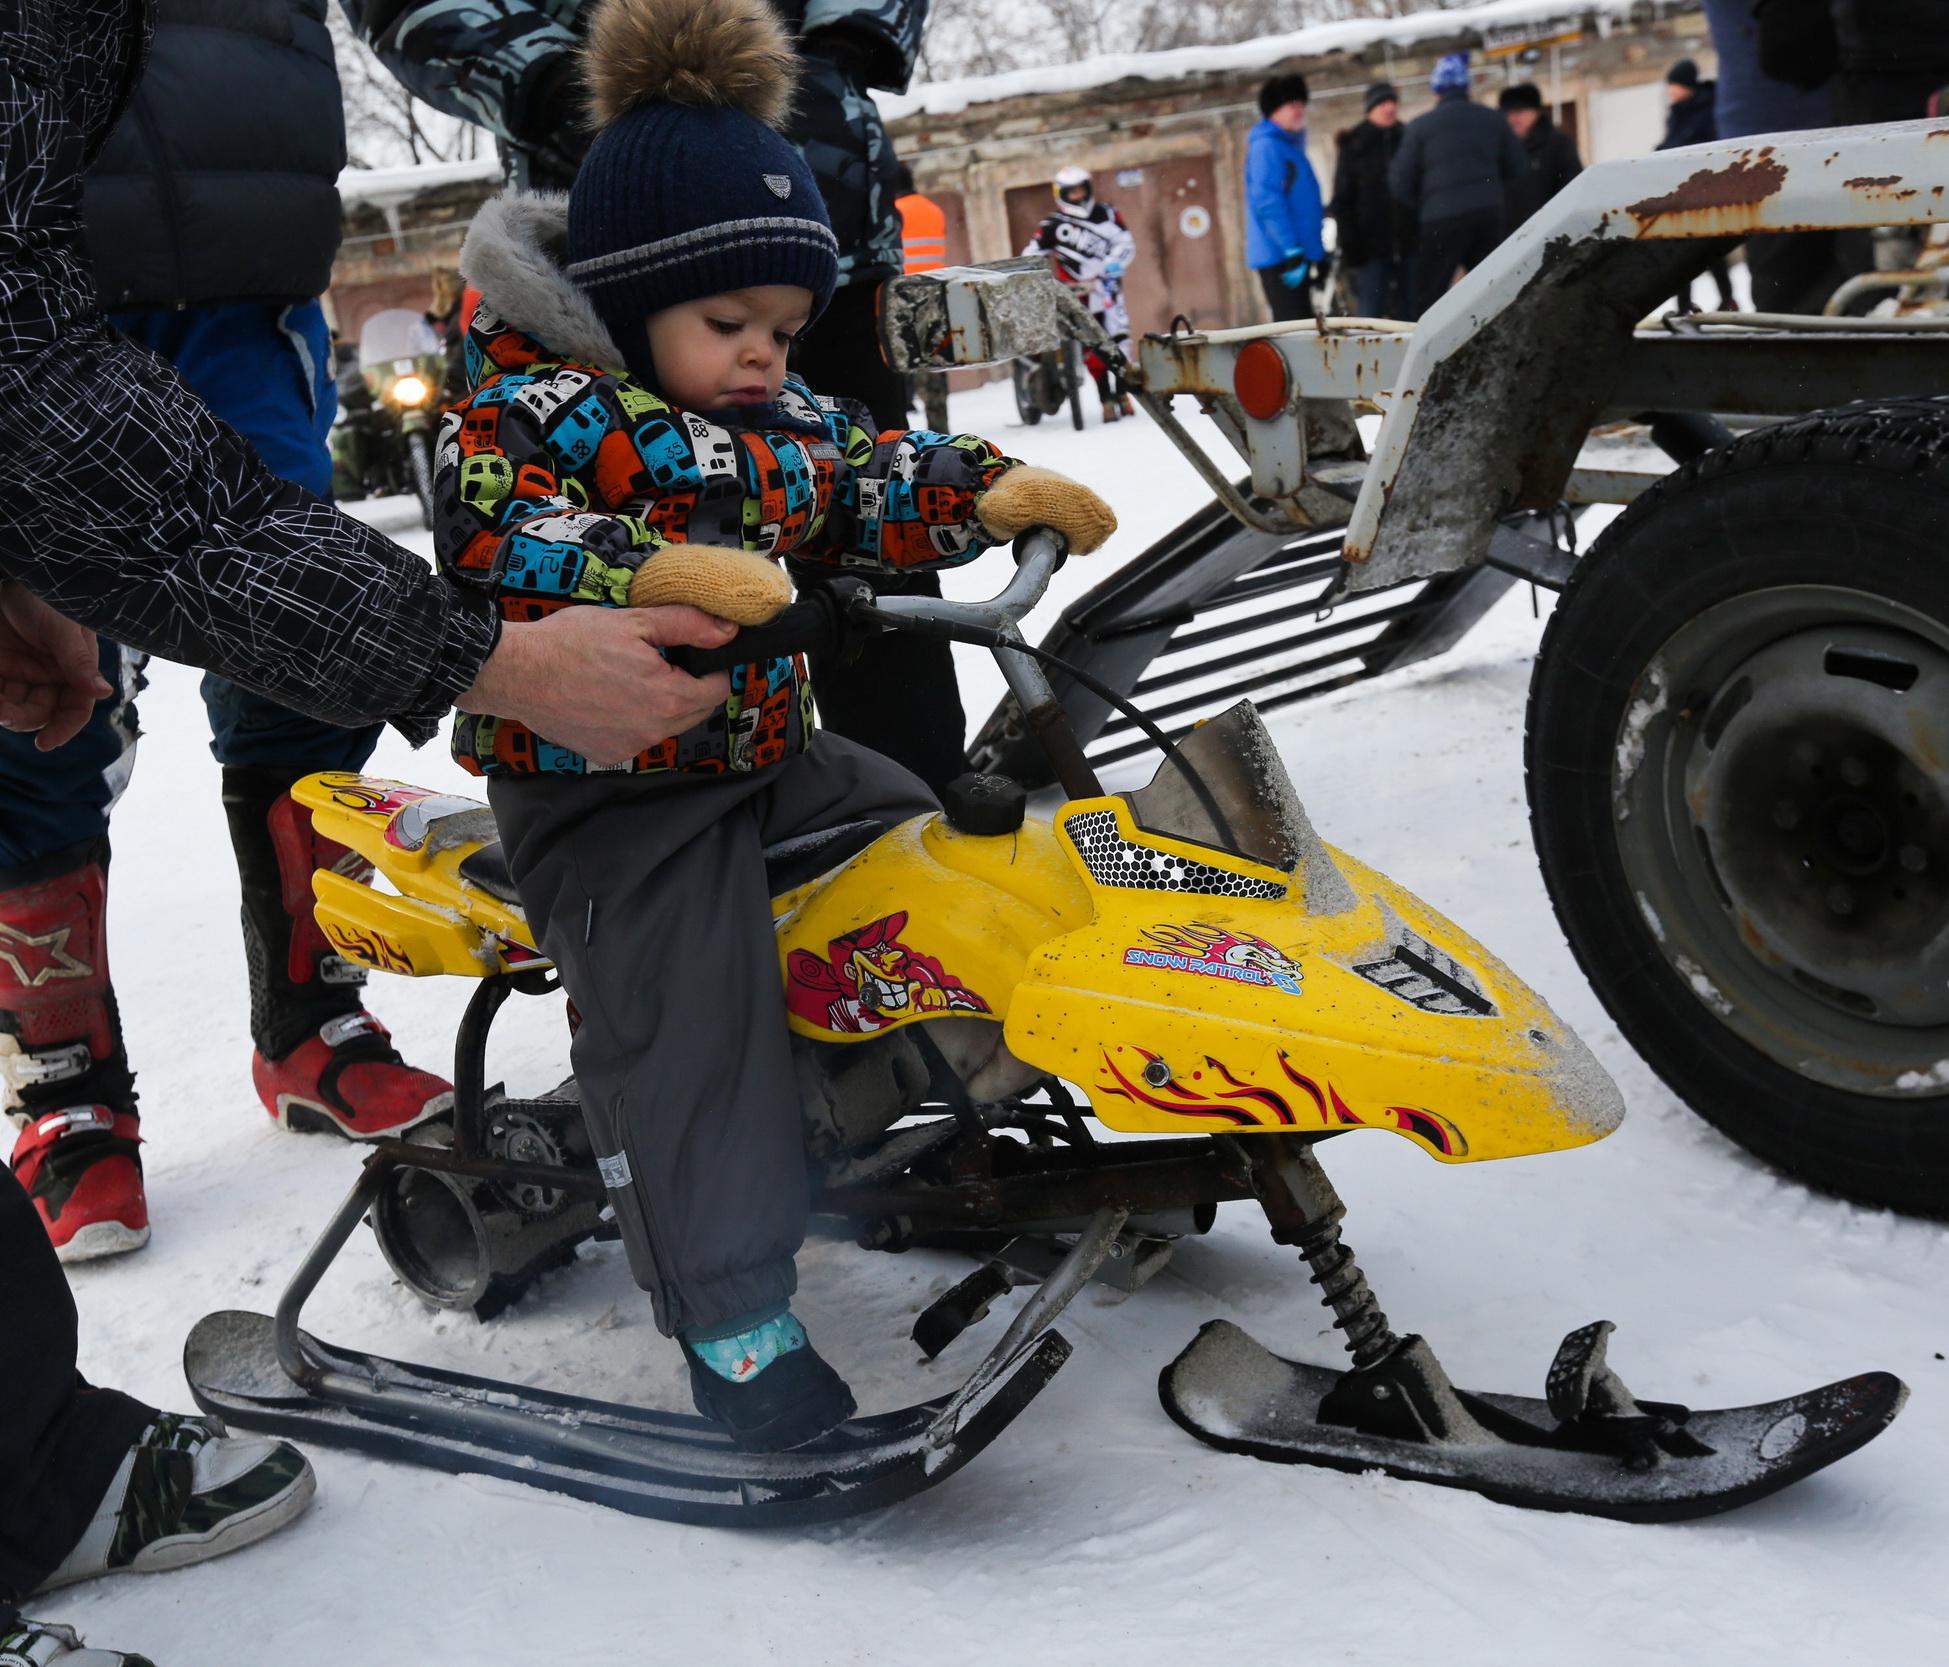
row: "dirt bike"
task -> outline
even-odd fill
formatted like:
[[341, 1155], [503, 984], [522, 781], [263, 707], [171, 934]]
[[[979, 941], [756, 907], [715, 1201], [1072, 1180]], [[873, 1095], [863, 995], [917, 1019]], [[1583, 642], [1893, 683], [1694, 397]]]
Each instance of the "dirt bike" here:
[[374, 314], [363, 327], [357, 350], [358, 382], [354, 389], [341, 388], [341, 420], [334, 425], [332, 439], [336, 495], [343, 499], [409, 493], [417, 499], [423, 527], [432, 528], [435, 510], [433, 457], [447, 353], [424, 315], [397, 307]]
[[459, 1471], [483, 1472], [668, 1519], [716, 1524], [813, 1521], [883, 1505], [935, 1484], [970, 1460], [1023, 1411], [1071, 1352], [1052, 1322], [1092, 1277], [1136, 1287], [1225, 1203], [1251, 1201], [1306, 1262], [1352, 1358], [1345, 1371], [1284, 1360], [1226, 1321], [1209, 1322], [1160, 1378], [1165, 1411], [1200, 1441], [1234, 1452], [1470, 1489], [1511, 1504], [1654, 1522], [1709, 1514], [1773, 1492], [1870, 1441], [1901, 1409], [1906, 1387], [1876, 1371], [1758, 1406], [1707, 1412], [1634, 1397], [1606, 1362], [1608, 1321], [1574, 1330], [1555, 1354], [1543, 1399], [1458, 1391], [1423, 1338], [1393, 1332], [1339, 1230], [1344, 1209], [1318, 1158], [1324, 1141], [1366, 1128], [1396, 1134], [1446, 1165], [1565, 1150], [1601, 1139], [1623, 1116], [1621, 1097], [1587, 1047], [1488, 950], [1385, 876], [1319, 840], [1249, 702], [1191, 731], [1140, 790], [1104, 793], [1019, 629], [1062, 557], [1052, 535], [1030, 533], [1012, 582], [987, 604], [883, 597], [840, 578], [716, 651], [671, 651], [696, 672], [797, 651], [836, 651], [855, 633], [904, 628], [990, 648], [1049, 754], [1067, 799], [1049, 820], [1028, 816], [1023, 790], [1001, 777], [962, 777], [937, 813], [898, 825], [836, 828], [769, 852], [781, 973], [806, 1096], [816, 1215], [846, 1224], [865, 1247], [949, 1246], [985, 1260], [919, 1317], [914, 1340], [938, 1356], [1016, 1285], [1035, 1288], [958, 1390], [895, 1412], [859, 1418], [788, 1454], [744, 1454], [704, 1420], [375, 1358], [307, 1336], [301, 1306], [364, 1215], [401, 1280], [432, 1304], [487, 1313], [614, 1226], [571, 1086], [525, 1100], [485, 1084], [488, 1027], [509, 996], [552, 989], [483, 804], [358, 774], [316, 774], [295, 789], [322, 833], [368, 858], [394, 894], [337, 871], [315, 875], [318, 920], [341, 955], [385, 972], [478, 980], [456, 1047], [454, 1120], [378, 1146], [271, 1317], [234, 1311], [206, 1316], [188, 1339], [184, 1368], [200, 1405], [234, 1423]]

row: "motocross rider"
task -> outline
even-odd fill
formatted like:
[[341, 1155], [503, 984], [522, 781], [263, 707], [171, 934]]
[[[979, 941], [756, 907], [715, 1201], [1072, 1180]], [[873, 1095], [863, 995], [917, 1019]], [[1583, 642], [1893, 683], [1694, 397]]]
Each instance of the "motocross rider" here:
[[[1047, 255], [1059, 277], [1081, 289], [1091, 315], [1126, 358], [1130, 348], [1130, 320], [1123, 296], [1123, 279], [1135, 255], [1135, 239], [1117, 208], [1096, 198], [1090, 173], [1080, 167], [1069, 164], [1058, 170], [1051, 184], [1055, 205], [1021, 253]], [[1092, 352], [1089, 361], [1106, 423], [1134, 413], [1134, 406], [1114, 366]]]

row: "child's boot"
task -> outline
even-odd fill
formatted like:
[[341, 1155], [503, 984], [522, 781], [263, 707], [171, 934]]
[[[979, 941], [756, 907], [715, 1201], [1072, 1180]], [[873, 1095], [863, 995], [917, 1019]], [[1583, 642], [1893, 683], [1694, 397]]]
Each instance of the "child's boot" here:
[[755, 1322], [745, 1318], [728, 1327], [690, 1329], [678, 1338], [689, 1365], [694, 1404], [702, 1414], [722, 1424], [741, 1448], [757, 1451], [780, 1451], [804, 1445], [844, 1423], [857, 1408], [846, 1382], [812, 1348], [802, 1325], [787, 1309]]
[[1102, 397], [1102, 419], [1106, 424], [1118, 421], [1123, 413], [1119, 401], [1112, 395], [1106, 393]]
[[0, 1104], [21, 1128], [10, 1165], [32, 1200], [61, 1261], [76, 1262], [138, 1249], [149, 1241], [149, 1227], [138, 1148], [136, 1102], [106, 960], [105, 920], [107, 843], [103, 838], [0, 875]]
[[335, 953], [313, 916], [312, 872], [321, 866], [363, 882], [371, 866], [348, 848], [316, 835], [309, 813], [290, 796], [293, 771], [266, 767], [224, 766], [223, 795], [243, 890], [243, 926], [251, 993], [254, 1085], [268, 1113], [282, 1126], [302, 1131], [332, 1131], [359, 1141], [394, 1135], [452, 1108], [452, 1088], [444, 1079], [409, 1066], [394, 1049], [386, 1028], [362, 1007], [365, 969]]

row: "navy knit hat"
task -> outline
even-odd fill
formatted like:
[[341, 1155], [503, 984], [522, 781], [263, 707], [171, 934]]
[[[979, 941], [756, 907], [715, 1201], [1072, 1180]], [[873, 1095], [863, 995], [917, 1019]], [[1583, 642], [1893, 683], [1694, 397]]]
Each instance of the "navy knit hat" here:
[[814, 317], [828, 304], [837, 281], [839, 249], [814, 177], [799, 152], [776, 130], [789, 112], [798, 61], [791, 42], [766, 0], [601, 0], [593, 12], [585, 54], [593, 110], [601, 128], [574, 182], [569, 199], [567, 272], [609, 329], [633, 375], [651, 377], [644, 320], [664, 308], [726, 291], [769, 284], [795, 285], [812, 292]]
[[1467, 91], [1470, 87], [1469, 56], [1467, 52], [1456, 52], [1443, 55], [1437, 60], [1430, 78], [1431, 90], [1439, 95], [1457, 91]]

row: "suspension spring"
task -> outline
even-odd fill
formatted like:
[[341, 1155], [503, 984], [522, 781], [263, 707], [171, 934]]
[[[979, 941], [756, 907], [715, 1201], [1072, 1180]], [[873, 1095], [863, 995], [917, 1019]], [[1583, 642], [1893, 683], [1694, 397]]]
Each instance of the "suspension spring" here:
[[1351, 1249], [1342, 1241], [1336, 1211], [1332, 1217], [1310, 1225], [1298, 1235], [1297, 1245], [1312, 1271], [1310, 1281], [1320, 1287], [1323, 1305], [1331, 1309], [1357, 1370], [1373, 1365], [1394, 1347], [1397, 1340]]

